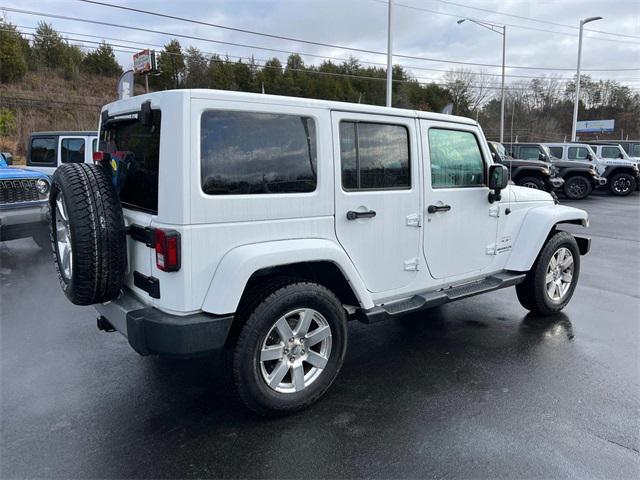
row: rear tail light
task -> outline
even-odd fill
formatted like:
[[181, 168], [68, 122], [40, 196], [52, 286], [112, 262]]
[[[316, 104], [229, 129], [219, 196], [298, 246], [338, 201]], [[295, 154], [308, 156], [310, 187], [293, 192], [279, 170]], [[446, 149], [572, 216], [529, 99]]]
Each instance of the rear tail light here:
[[180, 242], [180, 233], [174, 230], [168, 230], [156, 229], [154, 233], [154, 241], [156, 256], [156, 264], [158, 269], [162, 271], [169, 272], [179, 271], [181, 265], [180, 252], [181, 247]]
[[111, 158], [110, 154], [102, 151], [96, 151], [94, 152], [93, 153], [93, 159], [94, 163], [104, 162], [108, 162]]

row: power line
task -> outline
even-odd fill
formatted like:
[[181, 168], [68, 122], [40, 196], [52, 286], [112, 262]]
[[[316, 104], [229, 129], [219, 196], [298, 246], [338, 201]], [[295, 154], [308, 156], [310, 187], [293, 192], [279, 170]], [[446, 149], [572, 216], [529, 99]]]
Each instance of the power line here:
[[[445, 16], [461, 19], [464, 15], [443, 12], [422, 7], [420, 7], [394, 2], [394, 6], [397, 6], [409, 9]], [[577, 35], [570, 33], [527, 26], [502, 22], [502, 24], [509, 27], [529, 30], [568, 36], [577, 37]], [[608, 41], [610, 42], [640, 45], [640, 42], [632, 42], [607, 38], [588, 36], [585, 37], [597, 40]], [[487, 20], [469, 17], [465, 17], [475, 21], [482, 22]], [[371, 0], [383, 4], [388, 4], [388, 1], [384, 0]]]
[[[104, 40], [109, 40], [119, 42], [125, 42], [131, 44], [138, 44], [146, 47], [165, 48], [165, 46], [151, 43], [94, 35], [58, 30], [59, 34], [73, 35]], [[505, 74], [506, 77], [531, 79], [550, 80], [556, 80], [562, 82], [571, 82], [575, 80], [571, 77], [552, 77], [527, 75]], [[446, 73], [452, 72], [450, 70], [437, 69], [421, 67], [410, 65], [400, 65], [405, 68], [417, 70], [430, 71]], [[485, 72], [473, 72], [469, 71], [468, 73], [477, 76], [485, 76], [500, 77], [502, 74], [497, 74]], [[358, 60], [359, 63], [384, 67], [386, 67], [386, 63], [375, 62]], [[347, 59], [334, 57], [322, 57], [324, 58], [346, 63]], [[16, 25], [17, 28], [37, 30], [37, 27]], [[640, 78], [622, 79], [618, 78], [617, 81], [640, 81]], [[251, 58], [247, 56], [227, 55], [233, 58], [241, 59], [246, 58]], [[201, 53], [215, 56], [216, 52], [201, 51]], [[258, 61], [267, 62], [269, 59], [254, 58]], [[90, 43], [99, 43], [97, 42], [91, 42], [80, 39], [71, 39], [75, 41], [84, 41]], [[26, 35], [34, 35], [28, 32], [20, 32]], [[127, 45], [126, 48], [141, 48]], [[113, 43], [112, 46], [120, 46]]]
[[[496, 11], [489, 9], [471, 6], [458, 3], [446, 0], [434, 0], [440, 3], [446, 4], [479, 11], [515, 18], [551, 25], [579, 30], [578, 26], [553, 22], [551, 21], [532, 17], [528, 17], [519, 15]], [[629, 38], [640, 38], [640, 36], [624, 34], [584, 28], [584, 31]], [[590, 37], [594, 39], [598, 37]]]
[[[374, 76], [332, 72], [310, 69], [300, 69], [289, 67], [285, 67], [286, 71], [303, 73], [313, 75], [337, 77], [371, 81], [386, 81], [385, 77], [378, 77]], [[432, 85], [443, 87], [449, 86], [449, 84], [435, 79], [417, 77], [412, 79], [393, 79], [393, 83], [414, 84], [427, 86]], [[501, 87], [488, 85], [481, 85], [470, 83], [465, 85], [472, 89], [483, 90], [501, 90]], [[135, 53], [137, 47], [115, 44], [111, 46], [130, 49], [128, 50], [120, 50], [114, 47], [114, 51], [126, 53]], [[260, 68], [283, 71], [283, 68], [253, 62], [252, 65]], [[531, 88], [525, 87], [511, 86], [507, 85], [506, 88], [513, 91], [527, 91]], [[99, 46], [102, 42], [78, 39], [66, 39], [68, 40], [89, 43]], [[68, 42], [68, 45], [84, 48], [96, 48], [86, 46], [81, 43], [79, 44]], [[207, 60], [219, 63], [229, 63], [223, 59], [210, 58]], [[183, 56], [185, 55], [172, 52], [163, 52], [163, 54], [178, 56]], [[22, 32], [23, 34], [33, 36], [37, 35], [32, 33]], [[233, 56], [231, 57], [241, 59], [247, 57], [239, 57]], [[211, 57], [218, 55], [214, 53]], [[1, 29], [0, 31], [8, 31]]]
[[[244, 48], [248, 48], [285, 53], [296, 53], [296, 52], [253, 45], [242, 44], [188, 35], [137, 27], [123, 25], [101, 21], [40, 12], [31, 11], [6, 7], [1, 8], [7, 11], [25, 14], [94, 24], [118, 28], [128, 29], [176, 37], [235, 46]], [[501, 69], [502, 65], [459, 61], [438, 59], [411, 55], [399, 54], [394, 54], [394, 57], [417, 60], [463, 65], [490, 67]], [[573, 71], [573, 68], [544, 67], [538, 67], [507, 65], [507, 68], [515, 69], [538, 70], [561, 71]], [[640, 68], [619, 68], [617, 69], [581, 69], [584, 71], [601, 72], [628, 71], [639, 71]], [[360, 49], [356, 49], [349, 47], [335, 47], [350, 50], [379, 55], [386, 55], [386, 52], [381, 52], [370, 50]], [[324, 58], [320, 55], [297, 52], [301, 55]]]

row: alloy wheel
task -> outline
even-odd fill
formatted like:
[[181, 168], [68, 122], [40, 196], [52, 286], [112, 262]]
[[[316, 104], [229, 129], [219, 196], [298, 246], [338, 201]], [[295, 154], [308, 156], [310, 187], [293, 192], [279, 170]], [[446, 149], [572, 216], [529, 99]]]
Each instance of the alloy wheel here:
[[303, 308], [291, 311], [279, 318], [270, 329], [265, 338], [260, 351], [259, 365], [262, 378], [269, 387], [279, 393], [292, 393], [299, 392], [307, 388], [317, 380], [325, 368], [330, 357], [332, 345], [332, 338], [330, 326], [324, 316], [317, 311], [309, 308]]
[[550, 299], [555, 302], [559, 302], [563, 300], [570, 288], [573, 280], [574, 266], [573, 254], [567, 247], [561, 247], [552, 255], [547, 268], [545, 278], [545, 284], [546, 292]]
[[56, 240], [58, 260], [60, 270], [65, 279], [71, 279], [73, 268], [73, 259], [71, 241], [71, 235], [69, 225], [69, 221], [65, 203], [61, 194], [56, 199]]

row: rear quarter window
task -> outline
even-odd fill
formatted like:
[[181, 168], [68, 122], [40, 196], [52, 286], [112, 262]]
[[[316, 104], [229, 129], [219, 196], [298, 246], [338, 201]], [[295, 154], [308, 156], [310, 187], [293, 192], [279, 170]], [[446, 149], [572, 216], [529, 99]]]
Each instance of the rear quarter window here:
[[200, 150], [201, 160], [201, 184], [203, 192], [210, 195], [269, 194], [303, 193], [315, 191], [317, 183], [317, 154], [315, 121], [310, 117], [287, 114], [209, 110], [202, 113]]

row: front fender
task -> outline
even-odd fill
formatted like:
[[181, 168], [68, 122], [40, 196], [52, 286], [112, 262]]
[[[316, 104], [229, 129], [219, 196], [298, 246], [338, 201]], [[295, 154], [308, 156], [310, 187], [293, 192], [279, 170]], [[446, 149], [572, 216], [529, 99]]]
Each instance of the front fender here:
[[354, 293], [358, 299], [362, 308], [372, 308], [374, 305], [360, 276], [344, 251], [334, 242], [324, 239], [297, 239], [295, 240], [285, 240], [244, 245], [231, 250], [221, 260], [215, 272], [202, 306], [203, 311], [215, 314], [225, 314], [235, 312], [246, 285], [252, 274], [259, 270], [270, 267], [307, 262], [328, 261], [334, 263], [341, 271], [351, 286]]
[[548, 205], [533, 208], [528, 211], [524, 218], [514, 243], [511, 254], [505, 268], [508, 270], [524, 272], [530, 270], [545, 242], [551, 230], [555, 225], [563, 223], [575, 223], [588, 227], [588, 215], [586, 211], [572, 207], [560, 205]]

